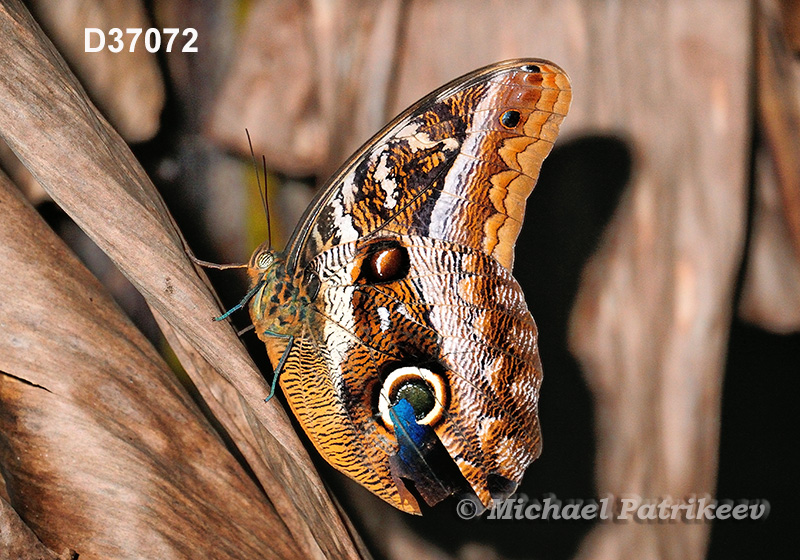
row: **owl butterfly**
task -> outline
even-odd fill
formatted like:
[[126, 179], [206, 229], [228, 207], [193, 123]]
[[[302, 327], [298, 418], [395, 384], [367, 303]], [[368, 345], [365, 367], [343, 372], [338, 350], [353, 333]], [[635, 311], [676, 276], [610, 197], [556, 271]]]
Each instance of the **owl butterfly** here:
[[258, 335], [265, 343], [288, 404], [317, 450], [330, 464], [394, 506], [409, 513], [420, 513], [418, 496], [431, 505], [455, 493], [473, 492], [484, 506], [513, 493], [528, 465], [540, 455], [541, 443], [537, 409], [542, 374], [537, 345], [537, 329], [512, 272], [514, 245], [521, 227], [526, 202], [570, 104], [571, 94], [568, 76], [557, 66], [544, 60], [524, 59], [503, 62], [472, 72], [436, 90], [406, 110], [354, 154], [331, 179], [309, 206], [283, 254], [261, 245], [248, 264], [252, 283], [250, 314]]

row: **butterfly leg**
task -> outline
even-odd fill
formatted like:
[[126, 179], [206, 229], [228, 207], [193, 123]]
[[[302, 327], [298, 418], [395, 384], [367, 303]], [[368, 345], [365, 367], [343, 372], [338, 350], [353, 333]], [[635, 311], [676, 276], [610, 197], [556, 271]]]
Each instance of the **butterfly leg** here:
[[197, 265], [203, 268], [210, 268], [219, 270], [240, 269], [249, 267], [248, 263], [231, 263], [221, 264], [215, 263], [208, 261], [202, 260], [187, 252], [187, 254], [192, 262]]
[[232, 308], [228, 310], [220, 316], [214, 318], [214, 321], [221, 321], [227, 318], [234, 312], [238, 310], [243, 308], [248, 302], [263, 285], [263, 283], [259, 282], [247, 293], [239, 303]]
[[279, 360], [277, 365], [273, 370], [273, 378], [269, 395], [266, 397], [265, 402], [268, 402], [274, 395], [279, 377], [288, 356], [292, 348], [295, 337], [292, 335], [276, 333], [269, 331], [265, 331], [265, 335], [288, 339], [288, 343]]

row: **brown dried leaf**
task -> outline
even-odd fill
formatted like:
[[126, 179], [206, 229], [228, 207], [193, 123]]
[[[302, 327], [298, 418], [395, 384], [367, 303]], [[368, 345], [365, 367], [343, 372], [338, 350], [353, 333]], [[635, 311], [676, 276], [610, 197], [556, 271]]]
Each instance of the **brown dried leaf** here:
[[[246, 139], [242, 133], [246, 126], [250, 130], [256, 152], [265, 154], [271, 165], [278, 163], [282, 171], [298, 174], [308, 174], [315, 170], [327, 156], [327, 136], [321, 120], [313, 57], [306, 45], [311, 32], [304, 18], [304, 8], [301, 2], [291, 0], [280, 2], [255, 2], [251, 10], [230, 73], [218, 98], [219, 102], [210, 125], [210, 135], [223, 145], [234, 147], [242, 154], [249, 153]], [[292, 57], [275, 55], [292, 52]]]
[[15, 185], [25, 194], [26, 198], [34, 204], [38, 204], [51, 198], [42, 188], [35, 179], [16, 157], [7, 145], [0, 139], [0, 167], [10, 178]]
[[796, 149], [800, 141], [800, 81], [797, 62], [788, 45], [787, 23], [781, 16], [787, 17], [790, 6], [784, 2], [782, 13], [775, 1], [763, 0], [758, 3], [756, 37], [756, 58], [759, 126], [763, 132], [763, 145], [758, 146], [755, 163], [755, 191], [751, 238], [739, 310], [742, 318], [774, 332], [787, 333], [800, 329], [800, 236], [800, 158]]
[[[597, 3], [586, 14], [592, 62], [572, 72], [573, 84], [583, 84], [586, 94], [571, 115], [609, 124], [630, 141], [637, 158], [629, 192], [625, 194], [599, 248], [586, 265], [570, 318], [569, 347], [580, 363], [597, 404], [596, 488], [601, 495], [682, 496], [715, 492], [721, 394], [733, 297], [745, 241], [750, 120], [748, 79], [752, 70], [750, 9], [745, 4], [706, 2], [703, 10], [691, 10], [686, 2], [661, 6], [656, 12], [632, 1], [613, 16]], [[582, 543], [577, 558], [702, 558], [707, 551], [709, 524], [608, 524], [597, 524]]]
[[[30, 5], [38, 20], [90, 92], [93, 99], [121, 135], [129, 142], [138, 142], [152, 138], [158, 130], [161, 112], [165, 103], [165, 88], [155, 55], [145, 48], [144, 32], [153, 25], [147, 19], [144, 6], [140, 0], [122, 2], [103, 0], [62, 0], [58, 2], [35, 0]], [[111, 52], [107, 47], [97, 52], [86, 52], [84, 34], [85, 28], [97, 28], [106, 33], [116, 27], [124, 31], [129, 28], [138, 28], [143, 30], [131, 53], [132, 34], [124, 35], [125, 47], [118, 53]], [[114, 40], [106, 34], [105, 45], [111, 44]], [[99, 39], [93, 36], [92, 45], [97, 46]]]
[[777, 333], [790, 333], [800, 330], [800, 262], [786, 222], [786, 216], [772, 159], [761, 149], [755, 161], [755, 191], [751, 238], [738, 313], [745, 320]]
[[161, 316], [235, 388], [259, 423], [260, 447], [265, 464], [283, 485], [284, 494], [270, 497], [278, 511], [298, 510], [299, 526], [288, 527], [303, 549], [332, 558], [359, 558], [343, 523], [278, 402], [263, 403], [269, 389], [229, 325], [210, 320], [220, 311], [206, 284], [186, 256], [183, 240], [149, 179], [118, 135], [96, 111], [49, 42], [18, 2], [7, 2], [0, 6], [0, 64], [5, 70], [0, 76], [0, 133], [30, 171], [85, 232], [103, 249]]
[[3, 558], [13, 558], [17, 560], [74, 560], [76, 557], [73, 551], [67, 550], [60, 554], [56, 554], [41, 543], [33, 532], [25, 525], [16, 512], [4, 499], [0, 499], [0, 552]]
[[797, 149], [800, 138], [800, 80], [797, 76], [796, 62], [789, 48], [778, 4], [773, 0], [760, 0], [758, 4], [756, 34], [756, 56], [758, 115], [760, 124], [773, 161], [787, 227], [796, 255], [800, 259], [800, 156]]
[[95, 278], [78, 261], [4, 176], [0, 176], [0, 204], [5, 218], [0, 225], [0, 274], [5, 280], [0, 288], [0, 319], [7, 334], [0, 341], [0, 432], [4, 434], [0, 456], [9, 496], [35, 533], [53, 549], [73, 548], [84, 558], [189, 558], [205, 556], [212, 550], [215, 558], [245, 559], [268, 554], [283, 558], [297, 558], [292, 537], [271, 505], [234, 459], [152, 347], [122, 313]]
[[347, 155], [386, 122], [386, 101], [391, 93], [391, 80], [394, 74], [394, 58], [404, 3], [394, 0], [383, 0], [379, 2], [338, 2], [322, 5], [291, 0], [276, 3], [262, 0], [254, 3], [232, 67], [215, 109], [209, 132], [215, 140], [244, 154], [250, 153], [242, 130], [246, 127], [250, 130], [256, 151], [265, 154], [269, 165], [280, 172], [297, 175], [315, 174], [324, 178], [336, 168]]
[[800, 52], [800, 2], [797, 0], [780, 0], [779, 4], [782, 15], [782, 21], [787, 41], [793, 51], [796, 53]]

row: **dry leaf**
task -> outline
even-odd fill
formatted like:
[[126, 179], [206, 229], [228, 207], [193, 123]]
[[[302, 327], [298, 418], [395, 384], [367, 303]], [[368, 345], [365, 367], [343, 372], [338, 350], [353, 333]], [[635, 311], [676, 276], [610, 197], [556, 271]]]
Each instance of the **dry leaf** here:
[[67, 550], [58, 555], [43, 545], [32, 531], [25, 525], [16, 512], [5, 500], [0, 498], [0, 552], [3, 558], [13, 558], [17, 560], [76, 560], [75, 551]]
[[[166, 93], [155, 54], [148, 51], [144, 44], [144, 32], [153, 25], [148, 21], [143, 3], [139, 0], [122, 2], [103, 0], [61, 0], [57, 2], [31, 1], [31, 10], [90, 92], [94, 100], [122, 136], [129, 142], [138, 142], [150, 139], [157, 133]], [[126, 45], [120, 52], [114, 53], [105, 48], [97, 52], [86, 52], [84, 29], [95, 28], [107, 32], [114, 27], [122, 29], [135, 28], [144, 30], [131, 52], [132, 34], [122, 35]], [[113, 36], [105, 35], [105, 45], [113, 44]], [[95, 35], [91, 44], [96, 47], [100, 42]]]
[[269, 495], [279, 513], [297, 510], [298, 527], [294, 522], [288, 527], [302, 549], [316, 557], [351, 558], [359, 556], [337, 510], [333, 506], [306, 453], [293, 430], [286, 415], [275, 401], [264, 404], [269, 388], [228, 324], [210, 321], [220, 311], [208, 287], [186, 256], [183, 241], [155, 189], [122, 140], [97, 112], [58, 55], [19, 2], [7, 2], [0, 6], [0, 64], [5, 70], [0, 76], [0, 134], [51, 196], [108, 255], [166, 321], [225, 378], [234, 386], [259, 422], [260, 447], [265, 464], [280, 484], [281, 495]]
[[0, 430], [4, 435], [0, 456], [10, 499], [36, 534], [53, 549], [74, 548], [82, 558], [189, 558], [205, 556], [212, 550], [215, 558], [245, 559], [266, 555], [299, 559], [292, 537], [273, 508], [231, 455], [150, 344], [138, 332], [100, 285], [77, 260], [5, 177], [1, 177], [0, 204], [5, 218], [0, 225], [0, 273], [6, 280], [0, 288], [0, 315], [6, 335], [0, 342]]
[[[318, 85], [315, 79], [314, 58], [306, 47], [311, 30], [304, 20], [304, 9], [302, 3], [291, 0], [282, 2], [255, 2], [249, 13], [245, 30], [242, 35], [232, 67], [222, 89], [210, 128], [210, 135], [221, 144], [237, 148], [240, 153], [249, 153], [246, 139], [242, 133], [245, 127], [250, 128], [256, 152], [265, 154], [271, 165], [278, 161], [282, 171], [298, 174], [308, 174], [317, 169], [327, 156], [327, 135], [321, 124]], [[291, 58], [276, 54], [292, 52]]]

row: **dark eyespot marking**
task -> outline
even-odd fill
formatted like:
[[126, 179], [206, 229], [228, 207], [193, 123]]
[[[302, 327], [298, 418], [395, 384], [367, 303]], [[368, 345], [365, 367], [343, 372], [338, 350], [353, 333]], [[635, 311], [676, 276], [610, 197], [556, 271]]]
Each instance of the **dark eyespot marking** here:
[[433, 370], [423, 366], [415, 366], [405, 365], [398, 367], [393, 365], [377, 393], [377, 411], [385, 426], [390, 429], [394, 430], [394, 421], [389, 410], [403, 400], [407, 401], [412, 407], [417, 422], [422, 425], [435, 425], [444, 417], [448, 399], [448, 384], [446, 375], [440, 364], [431, 364]]
[[418, 421], [423, 419], [436, 405], [435, 398], [430, 386], [427, 382], [421, 379], [410, 379], [402, 383], [396, 390], [393, 396], [392, 405], [397, 404], [401, 399], [406, 399], [413, 408], [415, 416]]
[[308, 270], [304, 274], [305, 291], [307, 296], [309, 300], [313, 302], [316, 298], [319, 292], [321, 283], [319, 276], [314, 271]]
[[500, 118], [500, 121], [503, 126], [509, 129], [515, 128], [520, 121], [520, 113], [515, 110], [510, 110], [503, 113]]
[[522, 70], [528, 72], [536, 73], [540, 73], [541, 72], [541, 68], [537, 65], [529, 64], [530, 65], [525, 65], [521, 67]]
[[385, 248], [371, 254], [368, 260], [368, 272], [374, 281], [383, 282], [400, 279], [405, 276], [408, 268], [408, 258], [407, 251], [402, 247], [394, 247], [392, 248]]
[[409, 270], [409, 258], [407, 249], [393, 240], [388, 242], [379, 242], [370, 247], [362, 263], [360, 278], [368, 283], [381, 283], [399, 280], [405, 277]]

